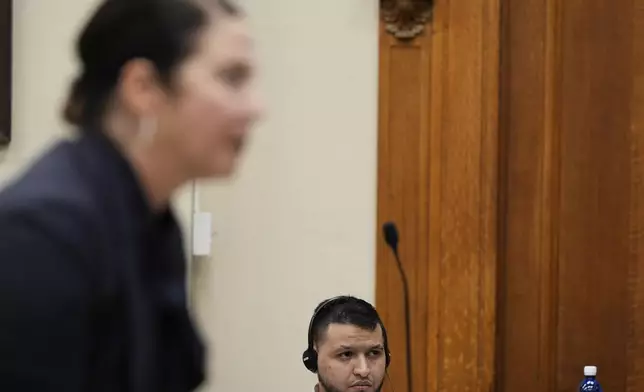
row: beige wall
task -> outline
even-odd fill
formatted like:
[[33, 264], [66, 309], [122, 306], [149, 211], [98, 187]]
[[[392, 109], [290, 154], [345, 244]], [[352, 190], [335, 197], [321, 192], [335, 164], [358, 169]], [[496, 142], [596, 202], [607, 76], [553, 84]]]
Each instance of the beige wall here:
[[92, 2], [77, 0], [60, 0], [56, 1], [38, 0], [16, 0], [14, 4], [14, 12], [13, 115], [13, 140], [9, 148], [0, 152], [0, 182], [4, 182], [26, 165], [33, 156], [55, 138], [63, 134], [63, 128], [58, 117], [58, 110], [66, 90], [66, 84], [74, 69], [70, 54], [73, 32]]
[[256, 35], [262, 70], [262, 88], [269, 115], [257, 130], [239, 177], [229, 185], [201, 186], [201, 208], [212, 212], [215, 231], [212, 260], [195, 260], [198, 308], [205, 317], [206, 328], [214, 340], [213, 387], [207, 390], [220, 392], [265, 391], [299, 392], [312, 390], [314, 378], [301, 364], [309, 318], [320, 299], [349, 292], [370, 299], [374, 298], [375, 263], [377, 102], [377, 0], [338, 0], [316, 1], [288, 0], [245, 0]]
[[[307, 1], [297, 0], [245, 0], [256, 35], [262, 68], [261, 88], [268, 106], [268, 116], [258, 128], [238, 177], [226, 184], [201, 184], [200, 189], [201, 209], [212, 212], [215, 231], [212, 258], [194, 260], [195, 305], [201, 317], [203, 331], [213, 343], [212, 382], [203, 389], [214, 392], [271, 391], [297, 392], [311, 390], [315, 378], [302, 367], [300, 356], [306, 345], [306, 330], [313, 307], [325, 297], [349, 292], [372, 300], [374, 296], [374, 270], [377, 98], [377, 0], [350, 0]], [[0, 158], [0, 182], [16, 172], [46, 144], [65, 132], [58, 119], [58, 110], [75, 67], [70, 53], [72, 37], [95, 0], [15, 0], [15, 74], [14, 143]], [[189, 220], [190, 196], [187, 192], [178, 200], [185, 223]]]

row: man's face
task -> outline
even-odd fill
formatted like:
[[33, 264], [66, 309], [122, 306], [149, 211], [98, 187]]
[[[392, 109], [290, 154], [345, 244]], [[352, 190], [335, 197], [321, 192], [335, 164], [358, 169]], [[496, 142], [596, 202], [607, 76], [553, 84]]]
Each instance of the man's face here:
[[377, 392], [381, 390], [384, 379], [386, 367], [386, 361], [382, 329], [379, 325], [372, 331], [352, 325], [338, 324], [330, 324], [326, 332], [316, 346], [318, 354], [318, 375], [321, 392], [350, 392], [354, 391]]

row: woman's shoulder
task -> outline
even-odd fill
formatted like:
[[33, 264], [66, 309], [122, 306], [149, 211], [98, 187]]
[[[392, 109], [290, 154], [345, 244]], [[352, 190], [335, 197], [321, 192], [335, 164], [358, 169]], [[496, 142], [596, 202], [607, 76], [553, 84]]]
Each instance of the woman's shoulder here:
[[96, 217], [94, 199], [78, 174], [73, 161], [72, 146], [70, 142], [63, 141], [55, 145], [47, 151], [22, 173], [6, 185], [0, 192], [0, 233], [5, 225], [13, 225], [22, 223], [46, 228], [59, 235], [81, 235], [91, 228]]
[[19, 275], [20, 267], [34, 273], [50, 274], [55, 272], [65, 282], [74, 279], [90, 282], [100, 282], [105, 270], [96, 251], [99, 247], [102, 227], [95, 208], [96, 201], [89, 195], [66, 162], [66, 144], [60, 144], [44, 154], [31, 166], [0, 192], [0, 272]]

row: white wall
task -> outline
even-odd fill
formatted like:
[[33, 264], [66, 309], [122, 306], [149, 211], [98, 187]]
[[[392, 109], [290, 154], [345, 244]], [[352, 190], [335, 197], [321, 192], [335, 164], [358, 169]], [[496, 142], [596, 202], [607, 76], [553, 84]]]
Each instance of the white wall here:
[[377, 74], [378, 0], [245, 0], [256, 35], [261, 65], [261, 85], [269, 116], [257, 130], [238, 178], [227, 185], [205, 185], [200, 188], [201, 209], [213, 212], [216, 233], [213, 244], [214, 256], [208, 260], [196, 260], [197, 306], [204, 319], [205, 327], [213, 341], [212, 385], [206, 390], [220, 392], [266, 391], [297, 392], [312, 390], [315, 378], [301, 363], [309, 319], [315, 306], [324, 298], [340, 294], [351, 293], [370, 300], [374, 299], [376, 219]]
[[[195, 261], [194, 278], [195, 301], [205, 335], [212, 341], [211, 383], [203, 388], [210, 392], [243, 392], [251, 390], [293, 392], [312, 390], [314, 377], [301, 364], [309, 318], [315, 305], [323, 298], [348, 292], [372, 300], [374, 296], [377, 94], [377, 0], [338, 0], [316, 1], [288, 0], [244, 0], [256, 35], [262, 69], [261, 84], [269, 115], [258, 129], [237, 179], [227, 184], [201, 185], [201, 209], [214, 213], [214, 257]], [[97, 0], [14, 0], [14, 139], [10, 147], [0, 153], [0, 183], [14, 175], [51, 141], [65, 133], [58, 114], [69, 82], [76, 69], [71, 50], [74, 36]], [[189, 220], [190, 194], [186, 190], [177, 200], [185, 223]]]

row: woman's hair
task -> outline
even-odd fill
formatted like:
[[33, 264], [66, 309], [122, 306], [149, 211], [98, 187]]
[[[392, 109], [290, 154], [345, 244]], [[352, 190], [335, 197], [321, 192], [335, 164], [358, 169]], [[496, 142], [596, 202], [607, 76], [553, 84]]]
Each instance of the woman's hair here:
[[170, 85], [173, 72], [194, 50], [198, 33], [211, 22], [206, 5], [211, 3], [218, 11], [228, 15], [238, 15], [239, 9], [227, 0], [198, 1], [194, 0], [105, 0], [96, 11], [82, 31], [76, 44], [76, 53], [81, 63], [82, 72], [72, 85], [64, 111], [64, 118], [68, 123], [78, 126], [85, 125], [98, 120], [103, 115], [108, 101], [118, 81], [122, 67], [129, 61], [136, 58], [148, 60], [156, 67], [157, 76], [161, 82]]

